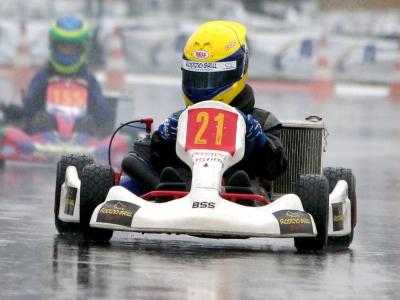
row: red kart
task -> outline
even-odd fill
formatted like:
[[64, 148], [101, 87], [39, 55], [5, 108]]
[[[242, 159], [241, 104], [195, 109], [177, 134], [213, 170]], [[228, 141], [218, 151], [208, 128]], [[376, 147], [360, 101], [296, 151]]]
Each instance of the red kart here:
[[[47, 89], [46, 111], [44, 113], [47, 119], [46, 122], [51, 122], [54, 126], [50, 127], [32, 135], [26, 132], [14, 123], [16, 111], [22, 111], [22, 109], [14, 106], [13, 110], [3, 105], [2, 110], [3, 112], [4, 124], [0, 126], [0, 163], [9, 160], [35, 162], [53, 162], [58, 160], [62, 154], [71, 153], [83, 153], [91, 155], [97, 160], [104, 163], [107, 159], [110, 136], [103, 137], [99, 137], [80, 130], [78, 123], [87, 118], [88, 96], [88, 91], [85, 85], [77, 81], [63, 80], [50, 83]], [[118, 134], [114, 137], [113, 148], [113, 161], [121, 161], [124, 155], [127, 153], [131, 138], [127, 135], [123, 134]], [[115, 111], [112, 118], [115, 119]], [[113, 131], [111, 127], [109, 131]]]

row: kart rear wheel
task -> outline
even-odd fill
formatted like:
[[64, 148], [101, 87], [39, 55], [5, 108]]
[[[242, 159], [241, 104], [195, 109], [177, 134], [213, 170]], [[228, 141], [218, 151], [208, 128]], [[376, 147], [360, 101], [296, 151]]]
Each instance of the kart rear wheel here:
[[61, 187], [65, 180], [65, 174], [67, 166], [74, 166], [77, 168], [78, 176], [80, 177], [83, 169], [86, 165], [91, 164], [95, 161], [93, 158], [87, 155], [81, 154], [72, 154], [68, 155], [63, 155], [57, 164], [56, 183], [55, 194], [54, 207], [55, 225], [59, 234], [77, 234], [80, 232], [78, 223], [70, 223], [61, 221], [58, 217], [60, 203], [61, 191]]
[[323, 250], [327, 244], [328, 230], [329, 199], [329, 188], [327, 180], [323, 175], [301, 175], [296, 187], [296, 194], [300, 197], [304, 210], [312, 215], [317, 229], [317, 237], [302, 237], [294, 238], [294, 244], [298, 251], [314, 251]]
[[328, 237], [328, 246], [334, 248], [347, 249], [352, 242], [354, 234], [354, 229], [356, 225], [357, 215], [357, 208], [356, 185], [356, 181], [351, 169], [345, 168], [340, 168], [328, 167], [323, 169], [323, 175], [327, 178], [329, 185], [329, 193], [331, 193], [339, 180], [345, 180], [348, 185], [348, 195], [351, 205], [351, 233], [345, 236], [335, 237]]
[[81, 181], [80, 202], [80, 229], [84, 239], [101, 242], [105, 242], [110, 240], [113, 234], [112, 230], [96, 228], [91, 228], [89, 223], [92, 215], [97, 206], [105, 201], [107, 195], [110, 188], [114, 186], [114, 170], [109, 166], [94, 164], [90, 164], [83, 169]]

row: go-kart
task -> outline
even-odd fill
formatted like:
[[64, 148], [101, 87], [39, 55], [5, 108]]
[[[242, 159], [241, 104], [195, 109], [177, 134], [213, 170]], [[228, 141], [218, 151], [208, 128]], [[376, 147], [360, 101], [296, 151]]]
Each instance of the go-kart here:
[[356, 204], [354, 185], [354, 177], [349, 169], [337, 168], [326, 168], [323, 174], [306, 174], [298, 176], [295, 183], [296, 193], [281, 194], [275, 193], [270, 197], [248, 193], [227, 193], [222, 183], [223, 172], [241, 160], [244, 154], [246, 125], [242, 115], [230, 106], [216, 101], [205, 101], [189, 107], [180, 115], [177, 135], [176, 152], [179, 158], [191, 168], [192, 178], [190, 191], [155, 190], [143, 195], [136, 195], [118, 184], [121, 174], [115, 172], [111, 166], [94, 164], [92, 158], [84, 155], [76, 155], [64, 156], [58, 163], [55, 199], [55, 223], [60, 234], [73, 233], [82, 235], [84, 239], [99, 241], [109, 241], [115, 231], [129, 231], [147, 233], [162, 233], [185, 234], [199, 237], [222, 238], [248, 238], [252, 237], [293, 238], [297, 250], [322, 250], [329, 244], [336, 247], [347, 248], [351, 243], [356, 222]]
[[[36, 115], [35, 123], [40, 129], [35, 134], [30, 134], [21, 128], [23, 123], [22, 108], [15, 106], [2, 106], [3, 117], [4, 121], [0, 128], [0, 163], [9, 160], [36, 162], [56, 162], [62, 154], [73, 153], [85, 153], [94, 156], [96, 160], [105, 163], [107, 159], [108, 147], [110, 136], [106, 137], [92, 133], [96, 130], [94, 124], [90, 124], [90, 119], [87, 115], [88, 101], [88, 91], [84, 83], [72, 80], [61, 80], [56, 78], [49, 83], [46, 93], [46, 110]], [[119, 133], [115, 138], [113, 155], [115, 160], [120, 161], [127, 151], [130, 144], [130, 137]], [[15, 124], [16, 119], [20, 119], [20, 124]]]

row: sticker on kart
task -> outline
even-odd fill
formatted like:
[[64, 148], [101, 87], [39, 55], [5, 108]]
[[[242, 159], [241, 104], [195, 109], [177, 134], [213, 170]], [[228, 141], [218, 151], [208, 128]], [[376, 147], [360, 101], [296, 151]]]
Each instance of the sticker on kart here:
[[48, 85], [46, 95], [47, 96], [46, 107], [47, 112], [54, 114], [55, 113], [62, 113], [74, 117], [79, 117], [85, 115], [87, 110], [88, 102], [88, 91], [86, 87], [78, 83], [67, 81], [61, 82], [55, 82]]
[[64, 210], [65, 214], [72, 216], [73, 216], [75, 205], [76, 204], [77, 188], [72, 187], [68, 187], [67, 190], [65, 198], [65, 208]]
[[132, 221], [134, 214], [139, 210], [140, 206], [128, 202], [115, 200], [111, 200], [104, 203], [100, 209], [97, 218], [97, 222], [107, 223], [125, 226], [131, 226]]
[[306, 213], [302, 211], [294, 210], [281, 210], [273, 213], [279, 223], [280, 231], [282, 235], [286, 234], [299, 233], [308, 233], [312, 234], [313, 232], [312, 222], [310, 216]]
[[344, 229], [344, 226], [343, 221], [344, 223], [343, 204], [341, 203], [333, 203], [332, 205], [333, 223], [333, 231], [340, 231]]
[[200, 149], [215, 150], [227, 152], [233, 156], [235, 152], [236, 138], [237, 124], [238, 114], [226, 110], [211, 108], [199, 108], [197, 109], [190, 109], [188, 112], [187, 131], [185, 147], [185, 151], [193, 149]]

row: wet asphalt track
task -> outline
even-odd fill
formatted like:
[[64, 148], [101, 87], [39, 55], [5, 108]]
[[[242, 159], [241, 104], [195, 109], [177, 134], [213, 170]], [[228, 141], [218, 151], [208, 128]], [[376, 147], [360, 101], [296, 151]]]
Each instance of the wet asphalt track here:
[[[257, 92], [257, 105], [273, 110], [280, 119], [298, 119], [311, 114], [318, 114], [324, 117], [329, 133], [325, 166], [342, 166], [352, 168], [357, 178], [359, 217], [351, 250], [321, 254], [297, 254], [291, 240], [278, 239], [222, 240], [202, 239], [184, 236], [148, 235], [125, 233], [116, 233], [108, 245], [94, 245], [58, 237], [53, 222], [53, 196], [55, 180], [55, 166], [33, 166], [15, 163], [6, 165], [0, 174], [0, 299], [233, 299], [397, 299], [400, 288], [400, 198], [400, 105], [384, 99], [365, 98], [353, 99], [338, 99], [327, 102], [317, 102], [298, 95], [294, 99], [289, 96], [268, 98], [263, 92]], [[137, 99], [135, 105], [137, 116], [141, 114]], [[158, 98], [148, 90], [144, 95]], [[164, 118], [168, 112], [162, 111], [159, 118]], [[179, 93], [169, 99], [179, 99]]]

